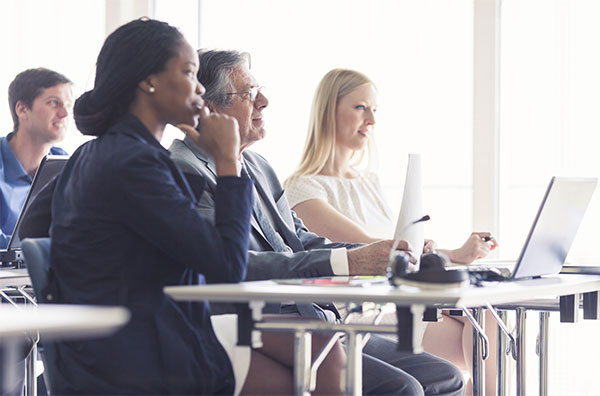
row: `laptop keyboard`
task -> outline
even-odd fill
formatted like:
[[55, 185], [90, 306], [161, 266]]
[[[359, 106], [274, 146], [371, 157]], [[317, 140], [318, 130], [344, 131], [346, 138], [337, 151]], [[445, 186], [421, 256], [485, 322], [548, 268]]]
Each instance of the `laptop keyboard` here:
[[471, 284], [475, 284], [476, 285], [482, 282], [498, 282], [506, 280], [510, 277], [510, 272], [507, 273], [501, 270], [507, 270], [503, 268], [501, 269], [495, 268], [497, 269], [486, 268], [488, 269], [469, 269], [469, 275]]

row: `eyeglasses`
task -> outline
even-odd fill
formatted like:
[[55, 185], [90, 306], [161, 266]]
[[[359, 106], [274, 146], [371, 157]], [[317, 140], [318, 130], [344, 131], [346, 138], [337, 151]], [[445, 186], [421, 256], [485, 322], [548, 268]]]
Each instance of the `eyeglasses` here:
[[244, 99], [248, 99], [252, 102], [253, 102], [257, 99], [258, 93], [263, 91], [265, 87], [259, 86], [253, 86], [248, 89], [248, 90], [240, 92], [226, 93], [227, 96], [236, 95], [240, 95]]

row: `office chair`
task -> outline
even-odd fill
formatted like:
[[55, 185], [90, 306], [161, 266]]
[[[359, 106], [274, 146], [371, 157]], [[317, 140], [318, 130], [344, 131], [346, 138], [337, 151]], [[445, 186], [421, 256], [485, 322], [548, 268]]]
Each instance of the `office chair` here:
[[24, 255], [26, 260], [28, 273], [30, 277], [34, 293], [38, 303], [48, 303], [53, 297], [43, 296], [43, 290], [47, 287], [48, 281], [48, 275], [50, 263], [50, 238], [36, 238], [34, 239], [24, 239], [21, 244]]
[[[33, 291], [38, 304], [48, 303], [52, 301], [52, 296], [45, 293], [48, 282], [48, 276], [50, 265], [50, 238], [30, 238], [21, 241], [21, 246], [29, 276], [31, 280]], [[44, 364], [45, 372], [43, 376], [48, 394], [52, 395], [52, 385], [57, 377], [57, 373], [53, 370], [56, 365], [50, 364], [54, 362], [56, 355], [53, 343], [42, 345], [43, 350], [39, 350]]]

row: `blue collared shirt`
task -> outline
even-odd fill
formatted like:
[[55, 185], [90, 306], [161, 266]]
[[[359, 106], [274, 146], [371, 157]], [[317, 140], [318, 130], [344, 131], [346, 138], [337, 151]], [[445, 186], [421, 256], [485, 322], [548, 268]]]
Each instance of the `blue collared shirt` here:
[[[0, 138], [0, 244], [0, 248], [5, 249], [7, 246], [15, 226], [18, 217], [32, 182], [32, 178], [28, 175], [7, 143], [14, 136], [14, 132], [8, 135]], [[50, 151], [51, 155], [68, 155], [65, 151], [56, 147], [52, 147]]]

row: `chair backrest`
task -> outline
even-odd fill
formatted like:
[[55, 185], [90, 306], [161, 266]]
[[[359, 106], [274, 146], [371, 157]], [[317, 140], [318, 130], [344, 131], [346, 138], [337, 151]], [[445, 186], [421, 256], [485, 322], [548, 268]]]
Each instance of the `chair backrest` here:
[[48, 283], [48, 276], [50, 264], [50, 238], [29, 238], [21, 241], [21, 245], [27, 268], [31, 281], [34, 293], [39, 304], [40, 303], [44, 303], [51, 302], [52, 296], [43, 295]]
[[[39, 304], [52, 302], [52, 296], [48, 295], [44, 292], [48, 283], [48, 277], [50, 265], [50, 238], [29, 238], [21, 241], [21, 246], [34, 293], [38, 303]], [[45, 368], [44, 379], [46, 386], [48, 395], [52, 395], [55, 388], [56, 381], [59, 380], [59, 374], [56, 363], [56, 353], [55, 346], [51, 343], [41, 343], [40, 354], [44, 363]]]

